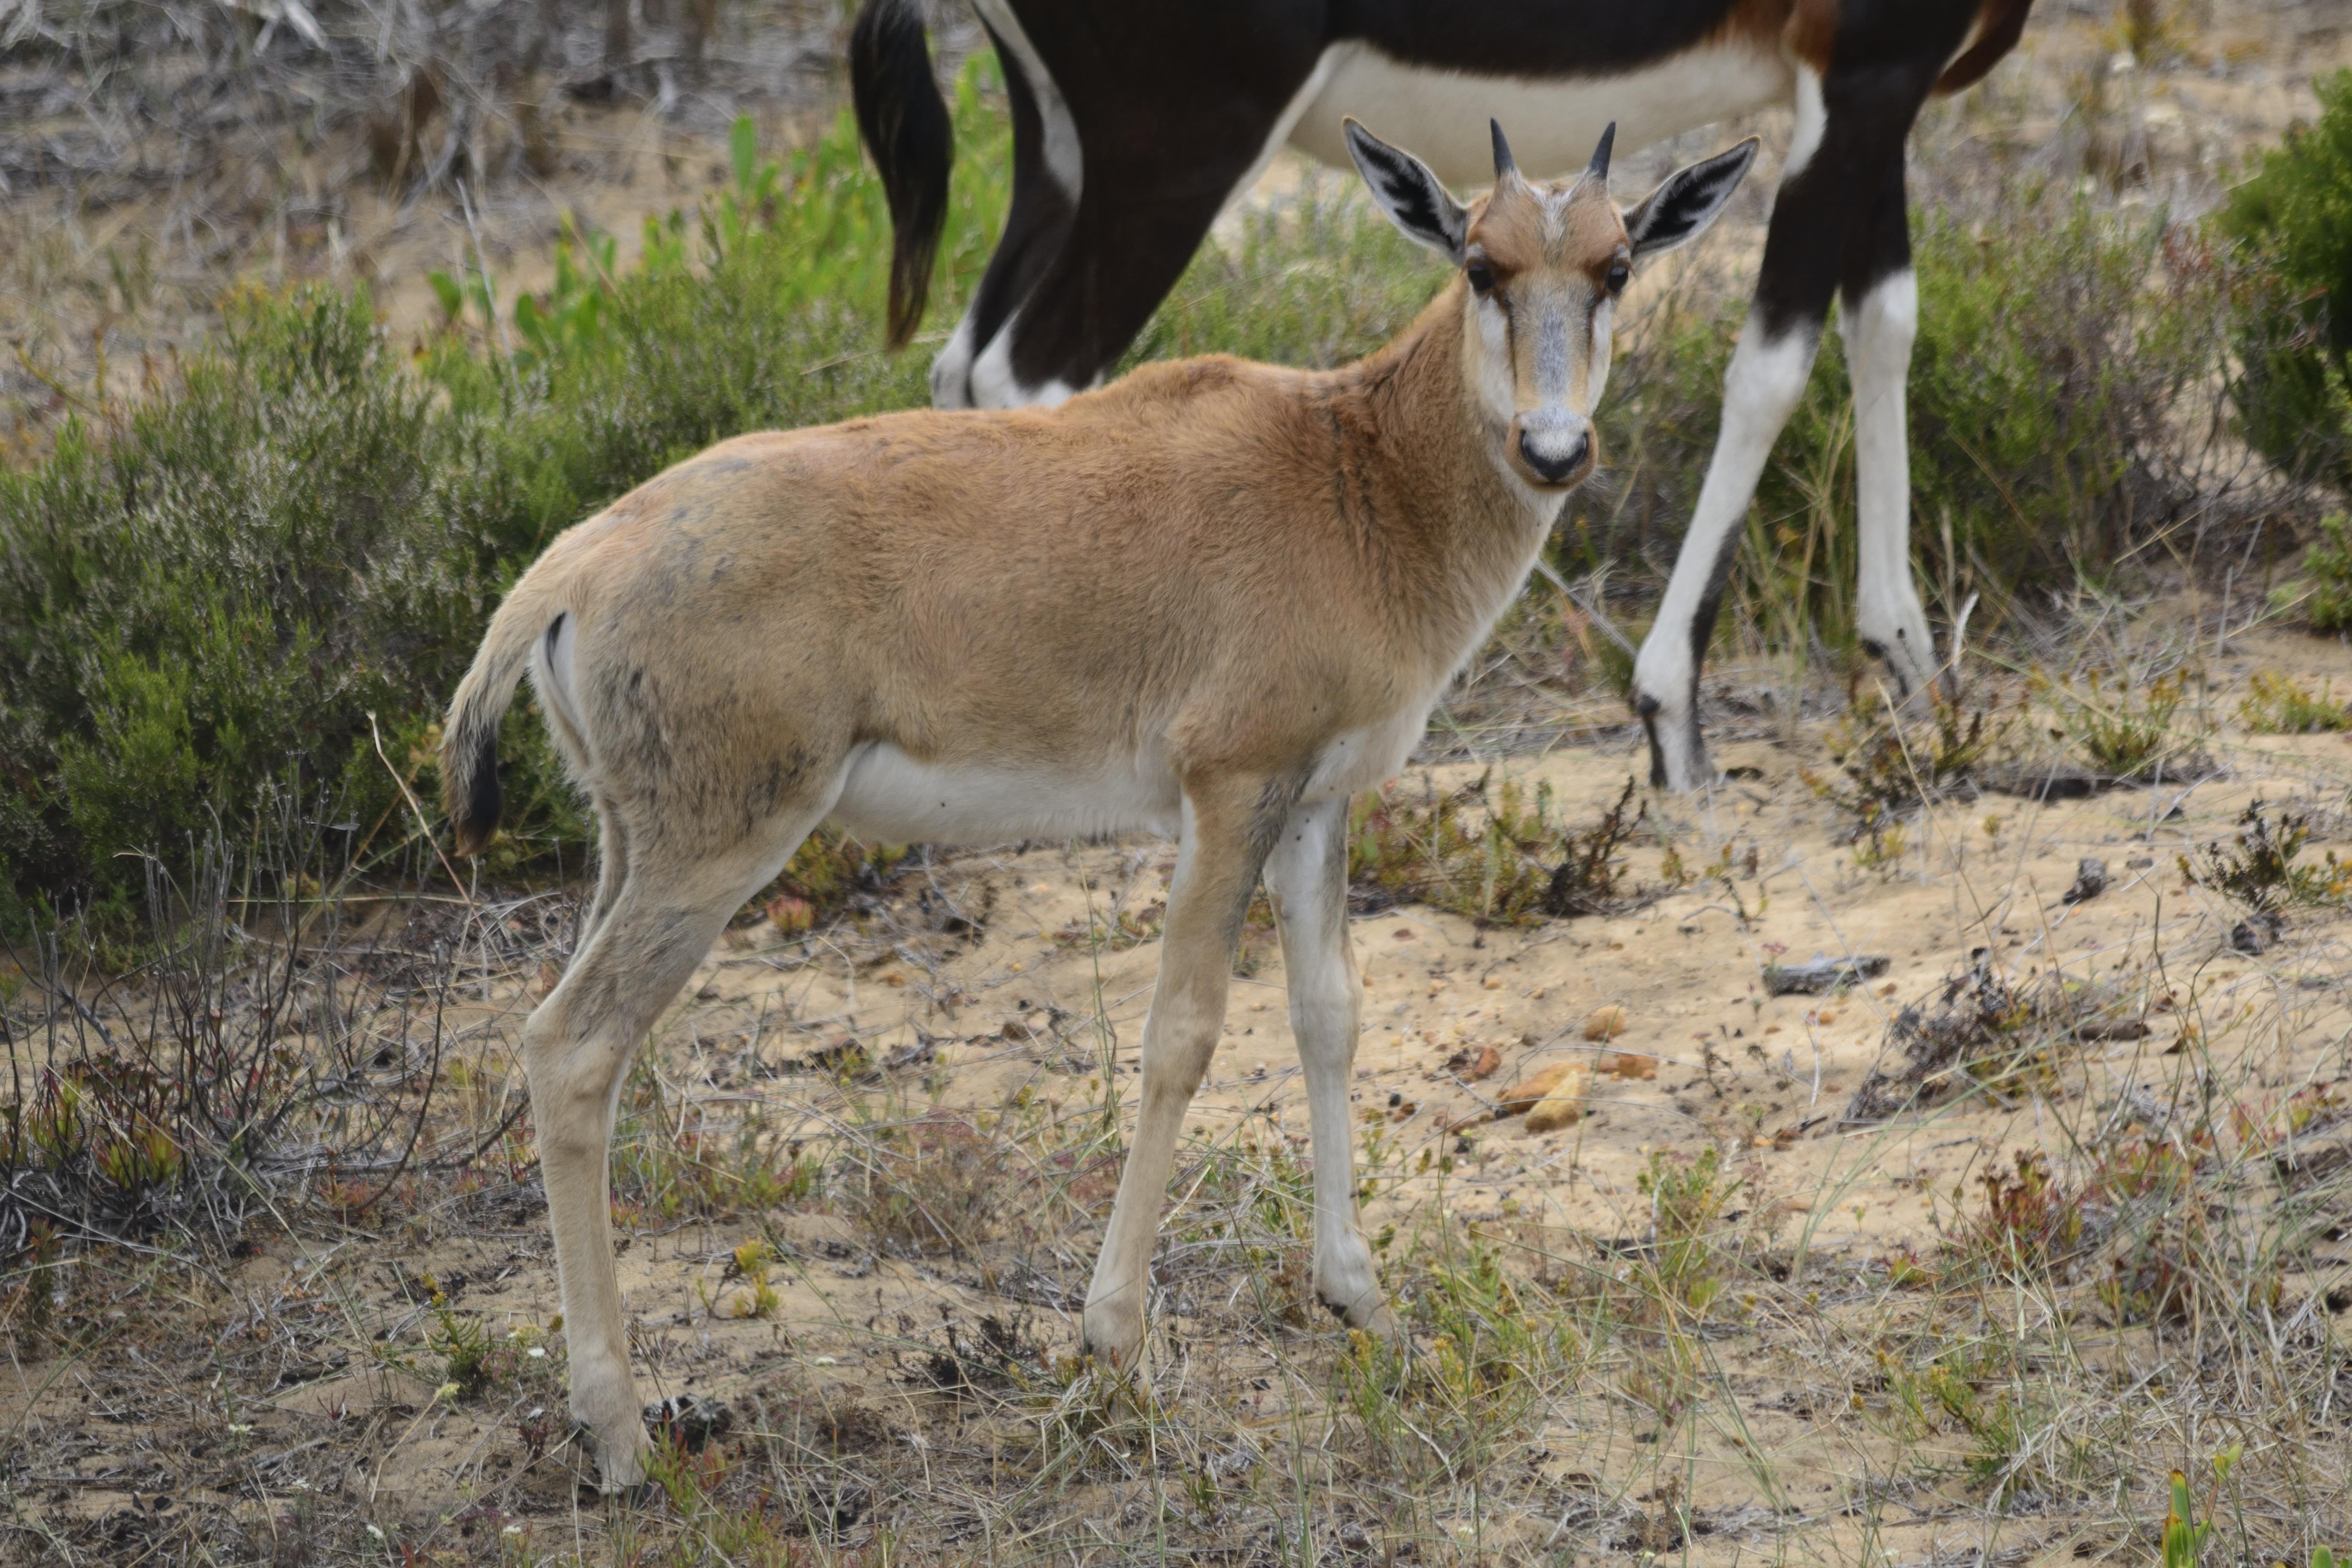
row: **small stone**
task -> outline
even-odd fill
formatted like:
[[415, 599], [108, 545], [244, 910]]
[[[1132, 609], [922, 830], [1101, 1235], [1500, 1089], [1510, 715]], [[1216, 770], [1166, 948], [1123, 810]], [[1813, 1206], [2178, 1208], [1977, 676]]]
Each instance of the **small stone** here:
[[2077, 875], [2074, 882], [2061, 897], [2068, 906], [2084, 902], [2099, 896], [2107, 888], [2109, 878], [2108, 869], [2105, 861], [2095, 858], [2084, 858], [2078, 861]]
[[1502, 1058], [1498, 1048], [1490, 1044], [1474, 1049], [1466, 1047], [1454, 1053], [1445, 1063], [1445, 1068], [1465, 1080], [1476, 1081], [1491, 1077], [1501, 1066]]
[[1583, 1038], [1590, 1042], [1603, 1042], [1623, 1034], [1628, 1026], [1628, 1014], [1623, 1006], [1612, 1004], [1598, 1009], [1586, 1018], [1582, 1031]]
[[2230, 934], [2230, 945], [2234, 951], [2250, 955], [2260, 955], [2277, 942], [2283, 933], [2285, 926], [2284, 918], [2273, 911], [2259, 911], [2234, 926]]
[[1528, 1079], [1507, 1089], [1500, 1097], [1499, 1113], [1505, 1115], [1516, 1115], [1528, 1110], [1560, 1086], [1573, 1070], [1572, 1064], [1561, 1062], [1540, 1070]]
[[1583, 1117], [1585, 1107], [1585, 1084], [1580, 1076], [1570, 1075], [1528, 1110], [1525, 1124], [1529, 1132], [1540, 1134], [1573, 1125]]
[[1624, 1080], [1649, 1080], [1656, 1078], [1660, 1063], [1657, 1057], [1636, 1053], [1612, 1051], [1601, 1053], [1595, 1064], [1596, 1072], [1610, 1074]]

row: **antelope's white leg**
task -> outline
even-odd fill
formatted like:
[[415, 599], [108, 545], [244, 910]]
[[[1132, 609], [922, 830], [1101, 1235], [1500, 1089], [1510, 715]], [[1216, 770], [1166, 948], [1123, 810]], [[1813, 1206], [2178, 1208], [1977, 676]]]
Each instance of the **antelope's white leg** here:
[[1712, 782], [1712, 769], [1697, 721], [1697, 681], [1706, 642], [1733, 563], [1740, 526], [1773, 445], [1805, 389], [1818, 345], [1817, 329], [1808, 321], [1770, 338], [1759, 313], [1750, 312], [1728, 369], [1719, 436], [1660, 609], [1636, 659], [1633, 695], [1653, 744], [1653, 783], [1674, 792], [1688, 792]]
[[1315, 1173], [1314, 1279], [1320, 1300], [1349, 1325], [1392, 1336], [1396, 1325], [1380, 1290], [1370, 1253], [1359, 1225], [1353, 1173], [1349, 1091], [1362, 995], [1347, 926], [1348, 799], [1340, 796], [1295, 809], [1266, 861], [1263, 877], [1276, 915], [1285, 960], [1289, 1016], [1307, 1088]]
[[1910, 561], [1906, 384], [1918, 310], [1916, 274], [1907, 268], [1881, 279], [1860, 300], [1843, 300], [1840, 322], [1847, 351], [1854, 398], [1859, 536], [1856, 627], [1867, 649], [1885, 661], [1904, 698], [1926, 693], [1938, 668], [1932, 636], [1914, 580]]
[[1265, 855], [1265, 839], [1253, 821], [1259, 792], [1225, 786], [1201, 791], [1187, 785], [1178, 858], [1168, 902], [1157, 983], [1140, 1041], [1142, 1084], [1138, 1122], [1085, 1307], [1082, 1339], [1086, 1352], [1122, 1366], [1134, 1365], [1144, 1339], [1151, 1256], [1183, 1117], [1213, 1056], [1224, 1015], [1232, 956]]
[[968, 394], [971, 368], [976, 351], [973, 319], [975, 305], [968, 305], [950, 340], [935, 358], [929, 373], [933, 407], [945, 410], [960, 409], [971, 406]]

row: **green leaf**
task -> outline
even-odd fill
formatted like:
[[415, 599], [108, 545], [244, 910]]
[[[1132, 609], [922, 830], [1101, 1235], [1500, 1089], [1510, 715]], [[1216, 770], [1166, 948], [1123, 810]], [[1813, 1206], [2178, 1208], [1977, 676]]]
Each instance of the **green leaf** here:
[[551, 352], [552, 344], [547, 317], [532, 295], [525, 294], [517, 300], [513, 315], [514, 324], [526, 342], [543, 353]]
[[464, 295], [461, 287], [446, 270], [435, 269], [427, 273], [427, 280], [447, 318], [454, 322], [463, 310]]
[[735, 180], [739, 191], [747, 196], [751, 194], [757, 173], [758, 136], [753, 120], [749, 114], [738, 116], [730, 130], [730, 147]]

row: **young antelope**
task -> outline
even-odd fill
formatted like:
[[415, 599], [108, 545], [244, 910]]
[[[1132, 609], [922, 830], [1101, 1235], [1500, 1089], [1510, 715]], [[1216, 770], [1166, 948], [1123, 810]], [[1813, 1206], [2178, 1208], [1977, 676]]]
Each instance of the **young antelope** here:
[[557, 539], [508, 595], [452, 704], [441, 761], [459, 852], [478, 853], [496, 826], [498, 726], [527, 667], [558, 744], [601, 824], [601, 878], [569, 970], [525, 1026], [523, 1046], [568, 1326], [572, 1412], [593, 1435], [608, 1488], [642, 1482], [646, 1447], [609, 1239], [607, 1142], [630, 1058], [733, 913], [824, 819], [876, 841], [971, 843], [1148, 832], [1178, 837], [1157, 984], [1142, 1035], [1140, 1115], [1082, 1319], [1087, 1352], [1129, 1365], [1144, 1344], [1150, 1258], [1182, 1120], [1219, 1037], [1238, 928], [1262, 879], [1276, 916], [1310, 1110], [1316, 1186], [1313, 1273], [1321, 1300], [1349, 1325], [1394, 1332], [1356, 1215], [1348, 1104], [1361, 992], [1346, 932], [1349, 798], [1394, 775], [1420, 738], [1430, 708], [1521, 586], [1570, 490], [1592, 470], [1614, 302], [1642, 263], [1704, 231], [1750, 166], [1754, 141], [1680, 171], [1623, 212], [1608, 195], [1609, 133], [1581, 175], [1552, 184], [1522, 178], [1495, 126], [1495, 187], [1465, 207], [1422, 162], [1347, 122], [1347, 145], [1376, 199], [1403, 232], [1455, 264], [1444, 291], [1396, 341], [1355, 365], [1317, 374], [1212, 357], [1150, 365], [1054, 409], [908, 413], [730, 440], [659, 475]]

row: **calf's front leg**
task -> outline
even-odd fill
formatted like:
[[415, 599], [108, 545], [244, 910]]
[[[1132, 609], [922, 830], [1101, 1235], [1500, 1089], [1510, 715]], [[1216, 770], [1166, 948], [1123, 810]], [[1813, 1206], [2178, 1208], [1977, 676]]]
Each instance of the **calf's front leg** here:
[[1393, 1338], [1397, 1327], [1380, 1289], [1359, 1220], [1353, 1175], [1350, 1089], [1362, 994], [1347, 927], [1348, 800], [1344, 797], [1302, 805], [1293, 812], [1265, 863], [1263, 875], [1276, 915], [1284, 953], [1290, 1020], [1308, 1093], [1315, 1184], [1313, 1276], [1319, 1300], [1348, 1325]]
[[1230, 972], [1241, 926], [1268, 849], [1297, 792], [1276, 782], [1221, 779], [1186, 783], [1178, 859], [1165, 916], [1158, 978], [1141, 1040], [1142, 1089], [1139, 1119], [1084, 1310], [1083, 1351], [1119, 1366], [1134, 1365], [1144, 1340], [1150, 1259], [1183, 1117], [1215, 1050], [1225, 1009]]

